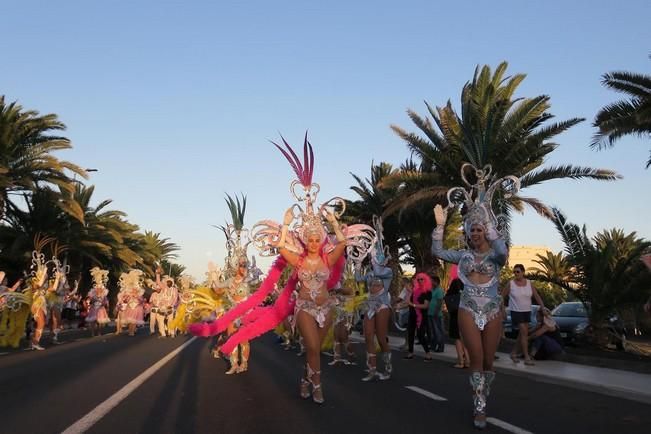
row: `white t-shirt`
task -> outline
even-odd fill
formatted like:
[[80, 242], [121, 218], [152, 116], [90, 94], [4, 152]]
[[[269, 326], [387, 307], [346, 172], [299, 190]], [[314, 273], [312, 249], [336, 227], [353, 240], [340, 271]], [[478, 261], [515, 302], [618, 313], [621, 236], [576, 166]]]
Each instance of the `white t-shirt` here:
[[511, 280], [509, 284], [510, 285], [509, 302], [509, 310], [519, 312], [531, 312], [531, 307], [532, 289], [531, 282], [527, 280], [525, 286], [520, 286], [515, 283], [515, 280]]
[[398, 297], [401, 301], [405, 301], [409, 298], [410, 294], [411, 290], [410, 292], [407, 288], [403, 288]]

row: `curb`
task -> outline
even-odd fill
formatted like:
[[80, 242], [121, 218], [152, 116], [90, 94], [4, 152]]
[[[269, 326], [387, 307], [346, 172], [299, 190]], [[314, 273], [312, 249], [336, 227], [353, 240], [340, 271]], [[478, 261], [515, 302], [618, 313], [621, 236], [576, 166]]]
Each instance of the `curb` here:
[[[651, 375], [635, 373], [607, 368], [601, 368], [555, 361], [545, 361], [539, 362], [543, 368], [546, 363], [549, 368], [561, 368], [566, 367], [592, 374], [596, 377], [594, 382], [579, 380], [568, 375], [561, 376], [548, 372], [541, 372], [539, 365], [531, 367], [526, 367], [521, 363], [513, 364], [508, 354], [498, 352], [499, 359], [494, 366], [495, 370], [501, 373], [528, 378], [533, 380], [556, 385], [563, 386], [644, 403], [651, 404]], [[633, 380], [637, 376], [642, 383], [646, 383], [647, 387], [638, 383], [639, 389], [637, 390], [622, 385], [612, 384], [608, 385], [598, 381], [609, 374], [613, 376], [630, 375]], [[456, 362], [456, 352], [453, 345], [445, 344], [446, 351], [442, 353], [433, 353], [433, 359], [448, 362]], [[398, 339], [389, 335], [389, 347], [395, 351], [400, 351], [400, 345], [394, 342]], [[364, 342], [364, 338], [351, 335], [350, 341]], [[415, 348], [414, 353], [421, 356], [425, 354], [423, 350]]]

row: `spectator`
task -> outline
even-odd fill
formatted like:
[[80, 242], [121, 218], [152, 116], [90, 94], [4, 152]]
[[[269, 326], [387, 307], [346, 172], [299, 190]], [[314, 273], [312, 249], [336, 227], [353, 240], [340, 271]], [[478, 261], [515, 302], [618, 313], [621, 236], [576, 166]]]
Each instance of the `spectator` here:
[[432, 350], [435, 352], [444, 352], [445, 346], [445, 336], [442, 323], [442, 310], [443, 300], [445, 295], [443, 290], [440, 285], [440, 278], [437, 276], [432, 276], [432, 283], [434, 287], [432, 293], [431, 300], [428, 307], [428, 323], [431, 336], [431, 340]]
[[457, 368], [469, 368], [469, 357], [460, 335], [458, 323], [458, 314], [461, 292], [464, 286], [462, 281], [457, 278], [451, 282], [445, 297], [445, 301], [449, 316], [449, 326], [448, 333], [450, 338], [454, 339], [458, 362], [452, 367]]
[[426, 318], [429, 304], [431, 299], [431, 293], [432, 285], [430, 277], [426, 274], [422, 272], [414, 276], [413, 292], [410, 300], [408, 303], [410, 313], [408, 327], [408, 352], [404, 359], [413, 359], [414, 337], [417, 332], [418, 338], [426, 354], [425, 361], [432, 361], [432, 356], [429, 346], [429, 331]]
[[545, 308], [540, 308], [536, 314], [537, 324], [535, 329], [529, 334], [528, 339], [532, 341], [531, 346], [530, 355], [537, 360], [543, 360], [552, 358], [563, 353], [563, 342], [558, 327], [549, 310]]
[[508, 285], [503, 292], [503, 297], [509, 297], [509, 309], [511, 313], [511, 319], [513, 327], [518, 329], [518, 335], [514, 346], [511, 353], [511, 358], [514, 363], [518, 363], [517, 352], [519, 347], [523, 354], [525, 365], [533, 365], [534, 363], [528, 353], [528, 349], [527, 340], [529, 324], [531, 319], [531, 300], [533, 296], [542, 309], [544, 305], [541, 298], [529, 280], [525, 278], [524, 271], [524, 267], [521, 263], [514, 266], [514, 272], [515, 278], [509, 281]]

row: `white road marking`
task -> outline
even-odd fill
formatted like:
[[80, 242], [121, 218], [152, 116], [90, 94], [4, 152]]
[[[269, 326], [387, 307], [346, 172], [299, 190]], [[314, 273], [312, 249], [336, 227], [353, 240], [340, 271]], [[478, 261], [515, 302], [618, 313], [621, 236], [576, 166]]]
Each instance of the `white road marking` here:
[[416, 386], [404, 386], [408, 389], [425, 396], [431, 399], [438, 401], [447, 401], [447, 398], [440, 396], [423, 389]]
[[487, 417], [486, 421], [491, 424], [501, 428], [515, 434], [534, 434], [530, 431], [528, 431], [496, 418], [491, 417]]
[[[486, 422], [501, 428], [512, 433], [517, 434], [534, 434], [531, 432], [496, 418], [488, 417], [486, 420]], [[440, 396], [423, 389], [416, 386], [405, 386], [406, 388], [429, 398], [438, 401], [448, 401], [445, 397]]]
[[0, 353], [0, 356], [6, 355], [10, 353], [8, 352], [2, 352], [4, 353]]
[[100, 404], [94, 409], [65, 430], [62, 434], [73, 434], [84, 433], [128, 396], [168, 362], [198, 338], [194, 337], [164, 357], [147, 369], [117, 392]]

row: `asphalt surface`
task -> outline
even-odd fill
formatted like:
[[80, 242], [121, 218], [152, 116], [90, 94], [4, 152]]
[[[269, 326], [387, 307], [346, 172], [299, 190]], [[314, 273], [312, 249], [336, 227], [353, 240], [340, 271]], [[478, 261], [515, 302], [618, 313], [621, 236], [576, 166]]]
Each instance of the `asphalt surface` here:
[[[195, 339], [123, 399], [111, 401], [116, 406], [88, 426], [88, 433], [452, 433], [476, 432], [471, 425], [471, 399], [467, 371], [455, 369], [442, 361], [424, 362], [422, 358], [403, 360], [400, 353], [394, 352], [394, 376], [390, 381], [362, 383], [362, 366], [328, 366], [329, 357], [323, 357], [323, 384], [326, 401], [322, 406], [298, 397], [298, 383], [303, 359], [277, 345], [271, 334], [253, 342], [249, 372], [237, 375], [224, 376], [225, 361], [210, 358], [208, 340]], [[190, 338], [158, 339], [142, 329], [136, 337], [112, 336], [74, 339], [41, 352], [22, 351], [0, 356], [0, 433], [61, 433], [89, 414], [96, 415], [101, 404], [161, 359], [187, 342]], [[493, 418], [486, 432], [581, 433], [647, 433], [651, 422], [651, 407], [644, 404], [505, 374], [498, 374], [489, 403], [489, 416]], [[357, 345], [358, 359], [362, 360], [362, 347]], [[503, 423], [511, 424], [508, 430], [498, 427]]]

